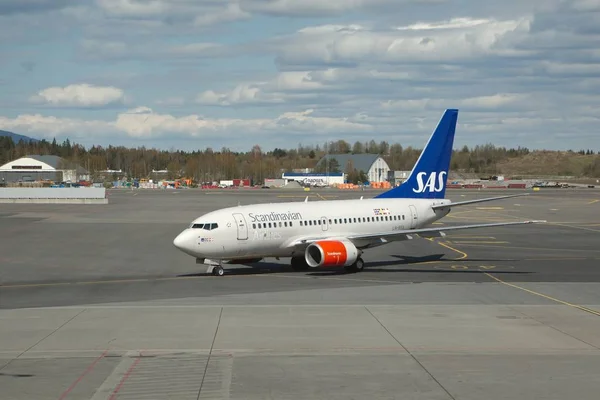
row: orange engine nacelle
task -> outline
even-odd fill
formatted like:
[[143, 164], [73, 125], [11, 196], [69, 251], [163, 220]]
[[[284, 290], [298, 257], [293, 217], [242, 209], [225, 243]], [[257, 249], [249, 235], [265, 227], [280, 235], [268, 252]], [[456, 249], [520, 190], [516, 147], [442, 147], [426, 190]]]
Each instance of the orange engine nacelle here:
[[353, 264], [358, 259], [358, 251], [352, 242], [342, 239], [340, 240], [323, 240], [312, 243], [306, 248], [305, 255], [306, 262], [309, 266], [314, 268], [321, 267], [348, 266]]

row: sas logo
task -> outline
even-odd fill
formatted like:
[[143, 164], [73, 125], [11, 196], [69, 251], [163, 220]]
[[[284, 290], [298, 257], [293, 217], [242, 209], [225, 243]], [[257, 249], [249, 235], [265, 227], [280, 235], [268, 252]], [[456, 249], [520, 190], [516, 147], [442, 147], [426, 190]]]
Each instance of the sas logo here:
[[199, 237], [198, 240], [199, 245], [201, 243], [203, 243], [214, 242], [214, 238], [210, 237]]
[[417, 180], [418, 188], [412, 190], [416, 193], [423, 193], [424, 191], [433, 192], [440, 192], [443, 190], [447, 172], [443, 171], [438, 174], [437, 172], [432, 172], [425, 183], [423, 182], [424, 176], [428, 174], [425, 172], [418, 173], [416, 178]]

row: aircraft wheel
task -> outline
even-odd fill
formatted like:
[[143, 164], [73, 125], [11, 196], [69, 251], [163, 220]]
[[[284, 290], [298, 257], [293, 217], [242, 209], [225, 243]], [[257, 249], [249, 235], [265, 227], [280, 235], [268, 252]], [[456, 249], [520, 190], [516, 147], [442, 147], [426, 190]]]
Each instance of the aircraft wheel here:
[[363, 259], [359, 257], [354, 263], [349, 266], [345, 267], [345, 269], [349, 272], [359, 272], [363, 270], [364, 268], [364, 263]]
[[216, 266], [215, 268], [214, 266], [213, 272], [212, 270], [213, 275], [218, 276], [223, 276], [224, 274], [224, 270], [222, 266]]
[[356, 261], [354, 265], [354, 268], [355, 270], [360, 272], [361, 271], [364, 269], [364, 263], [363, 259], [359, 257]]

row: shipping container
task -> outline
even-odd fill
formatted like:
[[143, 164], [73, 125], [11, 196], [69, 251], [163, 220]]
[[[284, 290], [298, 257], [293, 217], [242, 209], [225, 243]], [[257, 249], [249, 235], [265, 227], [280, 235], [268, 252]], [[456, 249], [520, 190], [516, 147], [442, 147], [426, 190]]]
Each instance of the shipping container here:
[[250, 179], [233, 179], [233, 186], [240, 187], [247, 187], [251, 186], [251, 184]]

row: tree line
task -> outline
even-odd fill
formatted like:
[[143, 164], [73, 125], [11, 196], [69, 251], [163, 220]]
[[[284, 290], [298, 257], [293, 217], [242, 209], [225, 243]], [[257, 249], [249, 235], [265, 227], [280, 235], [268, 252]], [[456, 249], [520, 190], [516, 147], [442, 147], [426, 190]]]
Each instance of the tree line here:
[[[153, 177], [153, 171], [166, 170], [168, 179], [186, 177], [198, 182], [207, 182], [237, 178], [250, 178], [256, 183], [262, 183], [264, 179], [281, 177], [282, 172], [313, 168], [325, 154], [366, 153], [382, 155], [392, 170], [411, 170], [422, 150], [411, 146], [405, 147], [398, 143], [390, 144], [384, 140], [378, 143], [374, 141], [350, 143], [340, 140], [318, 145], [298, 145], [292, 149], [277, 148], [266, 151], [256, 144], [248, 152], [239, 152], [224, 148], [217, 150], [207, 148], [190, 151], [174, 150], [162, 150], [144, 147], [130, 148], [122, 146], [92, 146], [87, 148], [68, 139], [62, 142], [42, 140], [35, 142], [15, 142], [9, 137], [0, 137], [0, 165], [27, 155], [55, 155], [80, 165], [89, 171], [93, 177], [115, 178], [100, 172], [107, 170], [120, 170], [129, 177], [136, 178]], [[450, 171], [484, 175], [501, 174], [503, 167], [516, 160], [523, 160], [537, 152], [524, 147], [508, 148], [488, 144], [471, 147], [465, 146], [453, 152]], [[600, 156], [591, 149], [565, 152], [583, 160], [581, 171], [574, 171], [576, 175], [600, 177]], [[337, 171], [349, 173], [351, 180], [362, 180], [366, 171], [356, 171], [350, 166], [336, 166]], [[526, 164], [518, 173], [526, 175], [528, 171]], [[555, 152], [544, 152], [550, 154], [550, 160]]]

